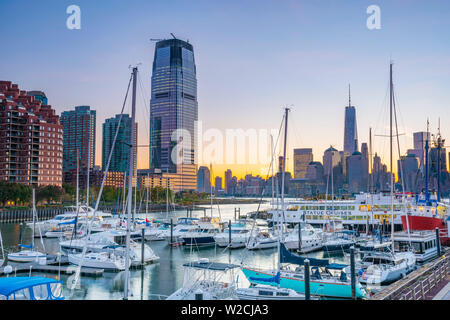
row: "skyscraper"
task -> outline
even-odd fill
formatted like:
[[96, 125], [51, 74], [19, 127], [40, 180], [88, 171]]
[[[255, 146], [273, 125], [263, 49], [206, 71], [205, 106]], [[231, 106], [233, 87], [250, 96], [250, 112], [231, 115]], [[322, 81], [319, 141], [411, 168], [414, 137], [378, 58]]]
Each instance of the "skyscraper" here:
[[150, 169], [177, 175], [179, 189], [190, 190], [196, 189], [196, 170], [195, 151], [196, 139], [194, 127], [198, 117], [197, 87], [196, 70], [193, 47], [190, 43], [177, 39], [157, 41], [155, 48], [151, 88], [150, 115]]
[[[131, 143], [131, 117], [127, 114], [123, 114], [115, 146], [113, 151], [109, 168], [109, 171], [114, 172], [129, 172], [129, 150]], [[119, 123], [120, 115], [117, 115], [113, 118], [106, 119], [103, 125], [102, 161], [102, 169], [106, 170], [108, 159]], [[135, 125], [136, 131], [134, 144], [137, 144], [137, 122]], [[134, 165], [136, 169], [137, 158], [135, 153], [134, 157], [135, 161]]]
[[225, 180], [225, 193], [228, 194], [232, 194], [232, 171], [229, 169], [225, 171], [225, 176], [224, 174]]
[[419, 159], [419, 163], [421, 171], [424, 172], [425, 152], [425, 145], [427, 140], [429, 141], [429, 145], [431, 149], [431, 144], [430, 133], [428, 132], [415, 132], [413, 133], [414, 145], [414, 150], [411, 150], [411, 153], [413, 153], [417, 155]]
[[312, 149], [310, 148], [296, 148], [298, 149], [294, 149], [294, 178], [296, 179], [301, 178], [299, 179], [304, 179], [306, 176], [306, 174], [309, 163], [313, 161], [313, 156]]
[[345, 109], [345, 117], [344, 140], [344, 151], [350, 155], [351, 155], [356, 151], [358, 151], [357, 122], [356, 119], [356, 110], [354, 106], [351, 106], [350, 85], [349, 87], [349, 105]]
[[197, 191], [199, 192], [203, 192], [210, 193], [211, 191], [211, 180], [210, 171], [208, 167], [204, 166], [200, 166], [198, 170], [197, 177]]
[[90, 106], [76, 106], [74, 110], [62, 112], [60, 120], [61, 124], [64, 126], [63, 145], [63, 178], [64, 182], [73, 183], [76, 181], [77, 155], [77, 150], [79, 153], [79, 161], [80, 175], [84, 176], [88, 165], [88, 157], [89, 159], [89, 168], [93, 168], [95, 163], [96, 124], [96, 110], [90, 110]]

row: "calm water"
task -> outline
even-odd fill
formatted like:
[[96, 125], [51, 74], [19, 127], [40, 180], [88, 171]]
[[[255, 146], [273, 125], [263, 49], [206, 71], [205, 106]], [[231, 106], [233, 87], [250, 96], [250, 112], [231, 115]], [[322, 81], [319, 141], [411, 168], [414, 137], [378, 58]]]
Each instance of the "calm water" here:
[[[168, 246], [166, 241], [146, 242], [160, 258], [159, 263], [148, 265], [143, 269], [131, 270], [130, 275], [131, 288], [134, 299], [159, 299], [159, 295], [168, 296], [182, 286], [183, 280], [183, 263], [204, 258], [220, 262], [250, 265], [255, 267], [276, 268], [277, 254], [276, 249], [270, 249], [251, 251], [240, 249], [229, 250], [218, 247], [197, 248], [173, 247]], [[68, 275], [61, 274], [60, 279], [64, 284], [64, 293], [67, 299], [111, 300], [123, 298], [124, 272], [105, 272], [101, 278], [81, 277], [81, 285], [79, 289], [70, 290], [67, 286]], [[20, 230], [19, 224], [1, 224], [0, 228], [6, 253], [18, 251], [18, 246]], [[257, 210], [258, 204], [242, 204], [238, 205], [220, 205], [219, 211], [217, 205], [213, 205], [213, 216], [221, 216], [223, 221], [234, 220], [234, 208], [239, 206], [242, 215]], [[173, 218], [175, 222], [178, 217], [186, 216], [186, 211], [175, 211], [168, 213], [157, 213], [147, 214], [148, 218]], [[54, 254], [59, 251], [58, 239], [44, 239], [43, 244], [47, 253]], [[23, 244], [31, 243], [32, 230], [26, 227], [23, 233]], [[342, 255], [328, 257], [332, 261], [349, 263], [348, 258]], [[57, 274], [33, 272], [31, 275], [58, 278]], [[243, 274], [239, 272], [239, 285], [248, 286], [248, 282]], [[35, 245], [38, 250], [43, 250], [40, 238], [35, 238]], [[323, 258], [323, 251], [307, 254], [312, 257]], [[193, 211], [193, 217], [203, 216], [203, 211]], [[269, 203], [261, 204], [261, 210], [269, 208]], [[208, 215], [211, 214], [210, 206], [206, 206]], [[139, 217], [145, 217], [145, 214], [140, 214]], [[27, 273], [21, 273], [17, 275], [27, 275]]]

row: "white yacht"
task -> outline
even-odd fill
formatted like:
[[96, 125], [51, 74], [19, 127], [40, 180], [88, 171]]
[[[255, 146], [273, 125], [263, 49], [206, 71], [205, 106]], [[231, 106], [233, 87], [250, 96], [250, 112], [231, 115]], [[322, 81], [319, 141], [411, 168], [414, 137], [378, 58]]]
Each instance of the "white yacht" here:
[[8, 261], [19, 262], [35, 262], [42, 261], [42, 259], [46, 259], [46, 254], [30, 249], [31, 250], [22, 250], [18, 252], [8, 254]]
[[245, 247], [253, 231], [255, 234], [257, 231], [256, 227], [254, 230], [248, 224], [244, 223], [236, 222], [231, 224], [231, 243], [230, 240], [230, 227], [226, 228], [223, 232], [219, 233], [214, 237], [215, 241], [219, 247], [240, 248]]
[[372, 252], [366, 253], [358, 265], [359, 268], [361, 268], [359, 280], [361, 283], [370, 284], [381, 284], [390, 283], [406, 276], [410, 272], [414, 270], [416, 262], [416, 258], [412, 252], [393, 253], [391, 252], [379, 251], [377, 252]]

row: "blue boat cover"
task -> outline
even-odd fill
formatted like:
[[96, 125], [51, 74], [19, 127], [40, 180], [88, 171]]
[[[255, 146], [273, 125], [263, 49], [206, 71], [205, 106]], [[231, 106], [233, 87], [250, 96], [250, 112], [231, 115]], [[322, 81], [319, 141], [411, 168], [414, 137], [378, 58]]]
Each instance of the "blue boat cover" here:
[[19, 290], [49, 283], [56, 283], [61, 282], [54, 279], [43, 277], [11, 277], [7, 278], [0, 278], [0, 294], [5, 296], [9, 296], [10, 294]]
[[249, 277], [250, 280], [255, 281], [269, 282], [273, 282], [279, 284], [280, 284], [280, 272], [278, 272], [274, 277], [268, 278], [267, 278]]
[[315, 266], [320, 267], [324, 267], [329, 265], [329, 260], [327, 259], [318, 259], [307, 257], [300, 256], [291, 252], [287, 249], [283, 243], [280, 243], [280, 262], [283, 263], [290, 263], [300, 265], [304, 265], [304, 260], [308, 259], [311, 267]]
[[23, 248], [33, 249], [33, 247], [34, 246], [30, 245], [19, 244], [19, 247], [25, 247]]
[[329, 269], [340, 270], [345, 268], [349, 265], [343, 264], [333, 263], [329, 265], [328, 264], [327, 269]]

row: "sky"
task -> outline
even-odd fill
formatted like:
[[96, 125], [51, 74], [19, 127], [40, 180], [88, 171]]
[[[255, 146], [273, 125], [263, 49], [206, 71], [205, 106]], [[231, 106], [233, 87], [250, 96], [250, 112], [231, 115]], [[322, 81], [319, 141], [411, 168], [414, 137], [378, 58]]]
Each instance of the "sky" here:
[[[0, 80], [11, 80], [24, 90], [43, 90], [58, 114], [79, 105], [89, 105], [97, 111], [96, 164], [101, 164], [101, 130], [104, 120], [120, 112], [131, 70], [129, 66], [139, 63], [140, 79], [137, 101], [138, 136], [140, 145], [148, 145], [150, 84], [155, 42], [149, 39], [171, 39], [170, 33], [193, 44], [197, 69], [199, 116], [203, 130], [216, 129], [223, 133], [228, 129], [278, 130], [286, 105], [292, 109], [289, 115], [287, 170], [292, 171], [293, 163], [292, 148], [313, 148], [314, 161], [322, 161], [323, 151], [331, 145], [342, 151], [343, 146], [345, 107], [348, 103], [348, 84], [351, 84], [351, 101], [356, 108], [359, 142], [369, 142], [369, 127], [373, 132], [373, 153], [377, 152], [385, 163], [389, 164], [389, 139], [383, 136], [389, 133], [389, 62], [394, 61], [394, 82], [398, 115], [401, 153], [412, 147], [412, 132], [426, 131], [426, 122], [429, 117], [431, 133], [436, 133], [440, 118], [442, 137], [449, 137], [450, 77], [450, 1], [319, 0], [300, 1], [288, 0], [169, 1], [143, 0], [72, 0], [10, 1], [0, 0], [0, 22], [3, 46], [0, 52]], [[213, 175], [221, 176], [228, 167], [240, 178], [247, 173], [266, 175], [267, 163], [213, 165]], [[69, 30], [66, 25], [68, 6], [74, 4], [81, 8], [81, 30]], [[381, 29], [368, 30], [366, 22], [370, 15], [366, 11], [370, 5], [379, 5]], [[148, 148], [140, 147], [138, 153], [138, 168], [148, 168]], [[209, 165], [211, 161], [206, 155], [201, 164]]]

